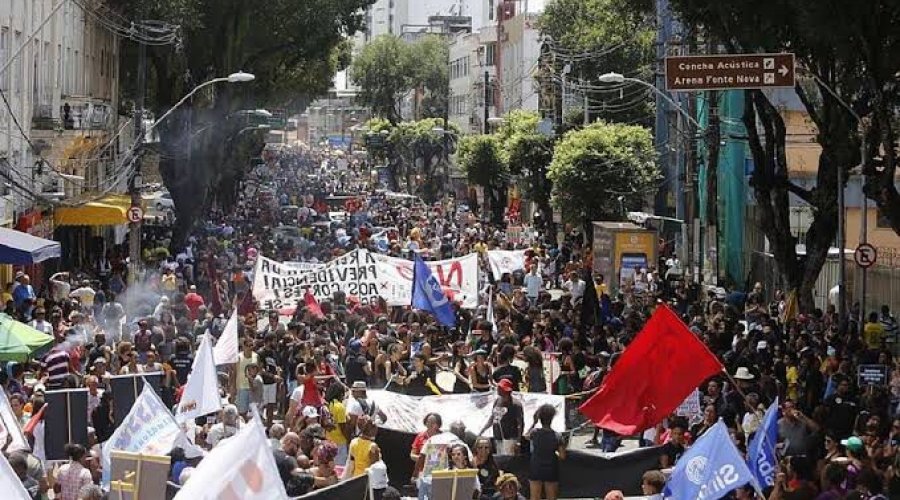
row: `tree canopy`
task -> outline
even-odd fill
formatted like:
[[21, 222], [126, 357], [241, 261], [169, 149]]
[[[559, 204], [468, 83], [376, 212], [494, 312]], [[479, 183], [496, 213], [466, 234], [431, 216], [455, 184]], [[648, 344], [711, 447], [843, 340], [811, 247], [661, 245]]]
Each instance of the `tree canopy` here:
[[[756, 90], [745, 91], [744, 122], [755, 167], [751, 179], [758, 208], [759, 224], [769, 241], [782, 280], [790, 288], [799, 290], [801, 308], [812, 308], [812, 290], [837, 231], [837, 173], [840, 168], [848, 179], [851, 169], [860, 164], [861, 135], [865, 142], [866, 195], [875, 201], [896, 232], [900, 233], [900, 196], [895, 185], [897, 162], [896, 110], [900, 102], [900, 88], [896, 84], [896, 76], [900, 70], [900, 32], [895, 28], [900, 20], [900, 2], [893, 0], [866, 2], [810, 2], [802, 0], [765, 0], [757, 3], [737, 0], [672, 0], [672, 7], [686, 25], [698, 27], [726, 53], [793, 51], [798, 61], [798, 83], [795, 89], [816, 129], [815, 141], [822, 147], [814, 188], [804, 188], [792, 182], [786, 157], [785, 121], [767, 93]], [[805, 238], [806, 255], [798, 255], [795, 249], [797, 241], [790, 231], [790, 193], [813, 206], [813, 220]]]
[[[552, 57], [552, 70], [544, 78], [552, 78], [556, 86], [561, 84], [561, 74], [565, 66], [569, 65], [568, 84], [579, 90], [589, 89], [589, 118], [611, 121], [652, 123], [652, 95], [643, 87], [633, 84], [613, 86], [599, 85], [599, 75], [609, 72], [618, 72], [630, 77], [652, 79], [655, 58], [654, 47], [655, 32], [642, 13], [629, 4], [629, 0], [552, 0], [548, 2], [539, 20], [540, 33], [549, 37], [550, 53]], [[647, 0], [630, 0], [643, 6], [652, 8], [652, 3]], [[577, 105], [582, 114], [578, 119], [578, 124], [583, 120], [583, 110]]]
[[579, 130], [568, 132], [556, 145], [547, 178], [553, 183], [552, 200], [556, 208], [560, 210], [565, 221], [581, 225], [590, 233], [591, 222], [597, 220], [622, 220], [624, 209], [640, 207], [648, 196], [656, 192], [656, 183], [660, 178], [651, 132], [645, 127], [601, 122], [597, 122]]
[[426, 36], [412, 43], [408, 43], [395, 36], [387, 34], [378, 37], [364, 47], [351, 63], [349, 76], [359, 88], [358, 100], [370, 107], [375, 115], [397, 124], [400, 120], [400, 105], [403, 97], [414, 89], [424, 92], [420, 110], [415, 118], [426, 117], [442, 117], [446, 108], [449, 90], [448, 58], [449, 51], [446, 39], [433, 35]]
[[[263, 144], [257, 134], [237, 134], [239, 122], [224, 119], [232, 112], [244, 108], [288, 106], [297, 109], [329, 88], [333, 73], [347, 62], [349, 52], [346, 38], [362, 27], [364, 8], [374, 0], [269, 0], [262, 2], [235, 0], [216, 2], [205, 0], [109, 0], [110, 8], [125, 19], [138, 20], [152, 19], [178, 25], [178, 44], [147, 47], [147, 107], [160, 115], [197, 84], [241, 70], [255, 74], [256, 79], [250, 83], [209, 87], [160, 126], [161, 148], [160, 172], [175, 201], [178, 220], [175, 240], [184, 235], [199, 213], [215, 196], [233, 193], [235, 181], [242, 173], [246, 156], [232, 154], [233, 142], [247, 141], [259, 150]], [[125, 43], [121, 62], [124, 104], [137, 95], [138, 50], [136, 44]], [[219, 123], [201, 136], [193, 137], [194, 130], [213, 123]]]

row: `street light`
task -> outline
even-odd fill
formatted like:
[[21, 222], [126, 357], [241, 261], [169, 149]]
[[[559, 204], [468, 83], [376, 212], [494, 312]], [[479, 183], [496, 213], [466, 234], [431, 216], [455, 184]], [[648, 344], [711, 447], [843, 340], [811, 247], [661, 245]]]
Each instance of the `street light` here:
[[642, 80], [633, 78], [627, 77], [619, 73], [609, 72], [604, 74], [600, 75], [599, 80], [601, 83], [620, 84], [625, 82], [636, 83], [652, 90], [659, 96], [668, 102], [672, 106], [693, 125], [697, 128], [698, 132], [704, 128], [695, 119], [673, 100], [664, 92], [660, 91], [656, 86]]
[[[253, 74], [238, 71], [225, 77], [215, 78], [197, 86], [188, 93], [145, 130], [138, 127], [138, 137], [143, 138], [147, 133], [152, 131], [176, 109], [183, 104], [201, 89], [213, 84], [222, 82], [235, 83], [244, 83], [256, 79]], [[140, 266], [141, 236], [141, 221], [133, 223], [129, 237], [129, 282], [133, 284]], [[131, 194], [133, 206], [139, 206], [141, 202], [139, 189], [135, 189], [135, 180], [140, 177], [139, 166], [131, 176]], [[135, 153], [142, 142], [140, 140], [135, 143], [135, 148], [131, 151]], [[143, 110], [139, 110], [142, 116]]]
[[221, 77], [212, 79], [197, 86], [188, 93], [179, 101], [168, 110], [147, 129], [145, 133], [152, 131], [156, 127], [172, 113], [176, 109], [189, 99], [200, 90], [213, 84], [226, 82], [231, 83], [243, 83], [251, 81], [255, 79], [255, 75], [240, 71], [231, 74], [226, 77]]

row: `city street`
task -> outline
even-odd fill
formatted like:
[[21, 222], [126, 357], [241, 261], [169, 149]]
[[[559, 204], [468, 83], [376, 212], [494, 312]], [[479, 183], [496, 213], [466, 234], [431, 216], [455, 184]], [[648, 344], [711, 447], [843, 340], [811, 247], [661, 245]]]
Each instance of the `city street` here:
[[900, 2], [685, 0], [1, 0], [0, 9], [0, 482], [4, 500], [458, 500], [655, 499], [900, 500], [900, 194], [898, 125], [900, 58]]

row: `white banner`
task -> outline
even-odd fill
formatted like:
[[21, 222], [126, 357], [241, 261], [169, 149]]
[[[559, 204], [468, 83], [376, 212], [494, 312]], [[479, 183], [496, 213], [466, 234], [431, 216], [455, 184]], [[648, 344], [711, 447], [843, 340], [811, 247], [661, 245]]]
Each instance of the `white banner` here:
[[[460, 302], [463, 308], [473, 309], [478, 307], [478, 262], [476, 253], [472, 253], [465, 256], [452, 259], [425, 262], [442, 287], [452, 291], [452, 300]], [[389, 306], [404, 306], [410, 304], [412, 295], [413, 261], [378, 254], [373, 256], [377, 264], [379, 283], [378, 290]]]
[[500, 280], [503, 274], [510, 273], [520, 270], [524, 270], [525, 264], [525, 255], [526, 249], [509, 251], [501, 250], [488, 250], [487, 255], [492, 275], [495, 280]]
[[0, 491], [3, 491], [3, 498], [6, 500], [31, 500], [31, 496], [25, 488], [6, 458], [4, 454], [0, 453]]
[[[413, 261], [395, 258], [358, 249], [311, 270], [284, 264], [261, 256], [257, 260], [253, 288], [254, 297], [260, 304], [260, 308], [268, 310], [290, 310], [304, 305], [304, 293], [308, 287], [318, 301], [332, 301], [334, 291], [343, 290], [348, 296], [356, 296], [363, 305], [374, 303], [381, 296], [389, 306], [407, 306], [411, 303]], [[478, 304], [478, 265], [477, 254], [473, 253], [463, 257], [426, 263], [442, 286], [452, 291], [455, 300], [461, 301], [464, 308], [476, 308]]]
[[235, 309], [226, 324], [213, 350], [213, 356], [216, 365], [224, 365], [238, 362], [239, 350], [237, 309]]
[[130, 411], [108, 440], [103, 444], [101, 458], [104, 474], [104, 483], [108, 485], [111, 469], [111, 451], [116, 450], [155, 455], [167, 455], [174, 446], [181, 447], [189, 459], [201, 456], [203, 452], [189, 441], [170, 412], [154, 391], [149, 383], [145, 383], [142, 392], [135, 401]]
[[373, 254], [364, 250], [354, 250], [323, 265], [319, 268], [310, 271], [297, 268], [260, 256], [258, 260], [254, 277], [253, 292], [254, 297], [260, 304], [260, 308], [268, 310], [288, 310], [304, 306], [304, 292], [308, 287], [318, 301], [333, 301], [333, 293], [340, 290], [348, 296], [356, 296], [364, 306], [375, 302], [379, 297], [377, 271]]
[[202, 335], [201, 343], [198, 349], [175, 415], [176, 421], [181, 422], [221, 410], [221, 400], [219, 396], [216, 367], [215, 365], [210, 334]]
[[686, 399], [682, 402], [676, 410], [676, 415], [686, 417], [692, 420], [702, 414], [702, 410], [700, 402], [700, 393], [698, 389], [694, 389], [692, 393], [688, 395]]
[[[437, 413], [444, 416], [443, 429], [448, 430], [451, 423], [458, 420], [464, 423], [467, 430], [477, 434], [493, 416], [493, 406], [497, 396], [496, 392], [457, 394], [415, 397], [384, 390], [367, 390], [368, 399], [374, 401], [377, 408], [385, 413], [387, 418], [382, 427], [403, 432], [418, 433], [425, 429], [423, 422], [425, 416], [429, 413]], [[565, 400], [563, 396], [538, 393], [514, 393], [513, 397], [523, 404], [524, 418], [527, 427], [532, 422], [535, 411], [543, 404], [551, 404], [557, 411], [551, 426], [557, 432], [565, 432]], [[492, 437], [492, 428], [488, 428], [483, 435], [488, 437]]]
[[273, 453], [259, 418], [255, 416], [252, 421], [244, 425], [236, 435], [220, 443], [202, 460], [192, 474], [190, 478], [175, 496], [174, 500], [250, 500], [254, 499], [267, 500], [287, 499], [287, 495], [277, 469]]

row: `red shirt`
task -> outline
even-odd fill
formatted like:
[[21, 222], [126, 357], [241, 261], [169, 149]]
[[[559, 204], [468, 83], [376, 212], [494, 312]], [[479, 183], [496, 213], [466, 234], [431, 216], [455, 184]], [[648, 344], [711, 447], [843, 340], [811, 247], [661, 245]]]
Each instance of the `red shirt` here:
[[192, 320], [196, 320], [198, 315], [199, 308], [205, 304], [204, 299], [198, 293], [192, 292], [185, 295], [184, 300], [185, 304], [190, 311], [190, 316]]

